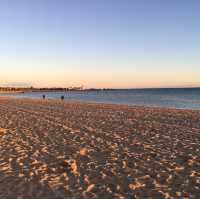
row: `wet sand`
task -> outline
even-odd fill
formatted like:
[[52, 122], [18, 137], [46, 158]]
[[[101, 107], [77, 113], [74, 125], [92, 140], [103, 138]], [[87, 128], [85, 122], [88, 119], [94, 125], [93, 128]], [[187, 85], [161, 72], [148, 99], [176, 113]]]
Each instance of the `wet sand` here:
[[168, 109], [164, 108], [149, 108], [99, 104], [40, 100], [0, 98], [0, 198], [5, 199], [51, 199], [74, 198], [94, 198], [105, 199], [114, 198], [118, 199], [129, 198], [200, 198], [200, 111]]

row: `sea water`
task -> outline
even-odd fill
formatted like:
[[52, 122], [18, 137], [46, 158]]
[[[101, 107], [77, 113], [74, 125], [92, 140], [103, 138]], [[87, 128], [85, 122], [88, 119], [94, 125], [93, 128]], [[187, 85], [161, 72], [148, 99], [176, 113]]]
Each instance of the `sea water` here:
[[60, 99], [61, 96], [64, 95], [66, 100], [84, 101], [101, 103], [120, 104], [132, 105], [143, 106], [166, 107], [178, 108], [189, 109], [200, 109], [200, 88], [167, 88], [163, 89], [126, 89], [110, 90], [88, 91], [78, 91], [56, 92], [32, 92], [13, 94], [9, 95], [21, 98], [42, 98], [43, 95], [45, 95], [47, 99]]

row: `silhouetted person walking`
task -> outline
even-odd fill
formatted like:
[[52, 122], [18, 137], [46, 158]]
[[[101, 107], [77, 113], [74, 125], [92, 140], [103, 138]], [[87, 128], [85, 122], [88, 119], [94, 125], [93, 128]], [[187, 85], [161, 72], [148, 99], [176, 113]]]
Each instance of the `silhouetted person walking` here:
[[45, 95], [42, 96], [44, 100], [46, 97]]
[[64, 96], [61, 96], [61, 100], [63, 101], [64, 100]]

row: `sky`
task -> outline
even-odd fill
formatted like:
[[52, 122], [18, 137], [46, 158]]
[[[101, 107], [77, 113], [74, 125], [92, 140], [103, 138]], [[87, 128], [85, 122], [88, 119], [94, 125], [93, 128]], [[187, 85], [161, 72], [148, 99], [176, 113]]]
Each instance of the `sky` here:
[[194, 0], [84, 0], [0, 0], [0, 85], [7, 85], [45, 87], [61, 87], [78, 86], [82, 85], [87, 88], [95, 87], [98, 88], [106, 87], [113, 88], [135, 88], [158, 87], [177, 87], [200, 86], [200, 0]]

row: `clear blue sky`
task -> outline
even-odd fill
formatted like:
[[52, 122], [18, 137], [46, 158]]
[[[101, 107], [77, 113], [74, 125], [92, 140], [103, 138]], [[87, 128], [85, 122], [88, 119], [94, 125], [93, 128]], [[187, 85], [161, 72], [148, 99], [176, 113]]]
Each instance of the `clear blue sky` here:
[[74, 86], [83, 85], [87, 87], [154, 87], [189, 86], [200, 86], [200, 1], [196, 0], [77, 0], [0, 0], [0, 84], [30, 84], [36, 86]]

